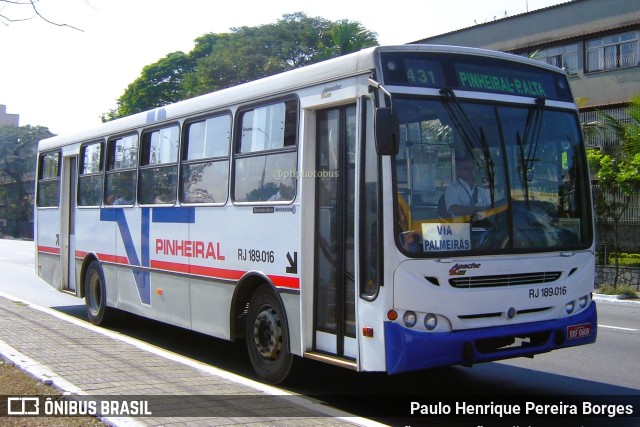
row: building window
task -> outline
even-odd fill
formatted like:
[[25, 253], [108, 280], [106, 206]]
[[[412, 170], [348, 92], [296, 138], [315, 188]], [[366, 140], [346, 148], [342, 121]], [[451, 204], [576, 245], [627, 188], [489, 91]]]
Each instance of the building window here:
[[576, 75], [578, 68], [578, 48], [577, 44], [571, 44], [569, 45], [559, 46], [542, 49], [530, 53], [529, 56], [534, 59], [550, 64], [563, 69], [570, 75]]
[[611, 35], [595, 39], [591, 39], [586, 42], [586, 71], [590, 72], [614, 69], [635, 66], [639, 65], [639, 31], [632, 31], [624, 33]]

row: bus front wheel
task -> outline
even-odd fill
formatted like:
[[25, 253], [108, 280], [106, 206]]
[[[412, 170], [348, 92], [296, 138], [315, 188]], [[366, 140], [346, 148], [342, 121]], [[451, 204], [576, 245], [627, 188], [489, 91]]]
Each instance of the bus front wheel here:
[[106, 294], [106, 284], [101, 267], [97, 261], [92, 261], [87, 268], [84, 280], [84, 287], [85, 303], [87, 315], [90, 322], [95, 325], [103, 325], [107, 323], [113, 310], [107, 307]]
[[259, 377], [271, 383], [276, 384], [283, 382], [289, 373], [293, 363], [293, 356], [290, 352], [289, 345], [289, 332], [282, 304], [270, 287], [264, 285], [255, 292], [251, 299], [246, 321], [246, 337], [249, 356], [254, 369]]

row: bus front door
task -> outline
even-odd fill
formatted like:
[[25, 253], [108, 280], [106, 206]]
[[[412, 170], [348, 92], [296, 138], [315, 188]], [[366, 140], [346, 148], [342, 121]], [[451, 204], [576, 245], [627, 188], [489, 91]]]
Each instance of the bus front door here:
[[75, 260], [75, 225], [76, 191], [77, 167], [77, 157], [72, 157], [64, 157], [62, 168], [62, 180], [63, 190], [61, 194], [61, 224], [60, 229], [61, 233], [60, 237], [62, 283], [61, 290], [77, 295]]
[[357, 357], [357, 347], [355, 339], [355, 267], [354, 244], [356, 130], [357, 123], [355, 104], [319, 111], [317, 115], [317, 135], [315, 231], [315, 243], [314, 350], [352, 360]]

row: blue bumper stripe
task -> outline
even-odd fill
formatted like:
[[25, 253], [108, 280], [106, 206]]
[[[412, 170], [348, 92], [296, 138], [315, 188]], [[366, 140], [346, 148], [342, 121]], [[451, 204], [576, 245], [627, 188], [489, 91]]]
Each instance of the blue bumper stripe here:
[[[386, 354], [387, 370], [390, 374], [458, 364], [479, 363], [515, 357], [528, 356], [557, 349], [586, 344], [595, 342], [597, 333], [597, 318], [596, 305], [593, 301], [588, 309], [578, 314], [567, 318], [539, 322], [504, 326], [500, 327], [476, 329], [444, 333], [431, 333], [407, 329], [397, 323], [385, 322]], [[543, 344], [481, 353], [476, 346], [477, 341], [495, 338], [524, 336], [548, 333], [548, 337]], [[569, 339], [567, 335], [567, 329], [570, 325], [591, 324], [591, 336]]]

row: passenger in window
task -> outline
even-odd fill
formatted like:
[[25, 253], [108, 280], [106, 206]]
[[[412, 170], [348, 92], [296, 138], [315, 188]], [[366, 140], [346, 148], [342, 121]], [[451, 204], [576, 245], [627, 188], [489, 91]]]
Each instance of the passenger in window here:
[[[491, 205], [490, 196], [488, 190], [475, 184], [474, 180], [476, 171], [474, 158], [470, 156], [462, 156], [456, 159], [456, 178], [453, 183], [449, 185], [445, 191], [444, 199], [448, 213], [455, 217], [466, 216], [474, 216], [479, 212], [487, 209]], [[483, 219], [481, 218], [472, 218], [475, 219]]]
[[113, 200], [113, 205], [132, 205], [134, 202], [133, 197], [133, 193], [130, 188], [124, 187], [121, 190], [120, 195], [116, 197], [114, 201]]
[[166, 193], [158, 195], [154, 200], [154, 204], [173, 204], [175, 200], [175, 198], [173, 194], [167, 193]]
[[267, 200], [270, 201], [292, 201], [294, 197], [295, 193], [294, 187], [284, 184], [286, 183], [281, 182], [278, 187], [278, 191]]

